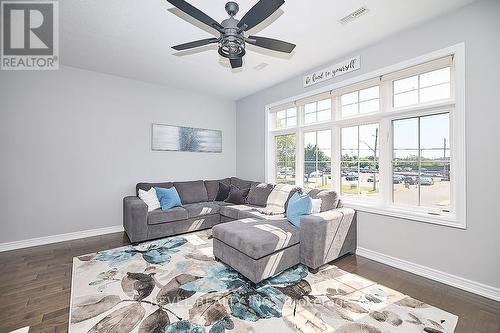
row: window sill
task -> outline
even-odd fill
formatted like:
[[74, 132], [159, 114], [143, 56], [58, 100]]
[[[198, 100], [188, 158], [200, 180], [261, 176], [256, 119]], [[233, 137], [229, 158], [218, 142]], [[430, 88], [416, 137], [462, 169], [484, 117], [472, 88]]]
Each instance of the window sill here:
[[348, 201], [344, 201], [344, 206], [352, 208], [358, 211], [399, 218], [420, 222], [435, 224], [450, 227], [461, 229], [466, 229], [465, 221], [460, 221], [455, 214], [437, 215], [433, 215], [426, 212], [415, 211], [411, 211], [394, 207], [383, 207], [374, 205], [370, 203], [364, 203]]

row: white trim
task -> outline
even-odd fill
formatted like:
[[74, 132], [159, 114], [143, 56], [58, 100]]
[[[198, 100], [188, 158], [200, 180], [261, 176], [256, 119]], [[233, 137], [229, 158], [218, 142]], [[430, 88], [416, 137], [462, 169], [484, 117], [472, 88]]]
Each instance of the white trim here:
[[396, 206], [387, 206], [383, 207], [375, 204], [379, 202], [375, 202], [371, 203], [368, 201], [364, 204], [359, 201], [354, 202], [349, 200], [349, 198], [343, 198], [344, 207], [352, 208], [358, 211], [386, 216], [421, 222], [441, 225], [461, 229], [466, 229], [465, 225], [460, 223], [455, 214], [432, 215], [426, 210], [417, 210], [418, 207], [411, 207], [411, 209], [403, 209]]
[[500, 301], [500, 289], [492, 286], [477, 282], [451, 274], [428, 267], [390, 256], [358, 246], [356, 253], [358, 255], [396, 268], [421, 276], [470, 292], [496, 301]]
[[73, 304], [73, 296], [74, 288], [73, 283], [74, 285], [75, 271], [75, 257], [73, 257], [72, 262], [72, 268], [70, 292], [70, 303], [69, 312], [68, 317], [69, 315], [68, 322], [68, 333], [71, 333], [71, 319]]
[[93, 229], [86, 230], [75, 232], [42, 237], [16, 241], [12, 242], [0, 243], [0, 252], [9, 251], [17, 249], [36, 246], [43, 245], [60, 242], [71, 240], [84, 238], [89, 237], [98, 236], [111, 233], [123, 232], [124, 230], [122, 225], [115, 225], [115, 226]]

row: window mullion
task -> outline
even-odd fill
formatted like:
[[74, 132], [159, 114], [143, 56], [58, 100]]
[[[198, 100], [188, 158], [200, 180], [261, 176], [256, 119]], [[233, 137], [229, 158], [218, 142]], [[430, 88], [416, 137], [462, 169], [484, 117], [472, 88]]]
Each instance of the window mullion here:
[[418, 197], [418, 205], [420, 208], [421, 204], [421, 125], [421, 117], [418, 117], [418, 134], [417, 132], [418, 140], [418, 174], [417, 179]]
[[304, 141], [304, 131], [301, 127], [305, 121], [305, 105], [303, 104], [298, 106], [297, 105], [298, 124], [298, 128], [296, 132], [296, 154], [295, 163], [296, 161], [295, 168], [295, 185], [303, 187], [304, 185], [304, 156], [305, 152]]
[[332, 131], [332, 138], [331, 136], [332, 142], [331, 146], [332, 148], [331, 169], [333, 189], [338, 193], [341, 194], [341, 162], [341, 150], [340, 127], [336, 126], [333, 126]]
[[[393, 174], [392, 151], [392, 124], [390, 119], [386, 118], [382, 118], [379, 123], [379, 140], [380, 144], [379, 153], [379, 171], [380, 187], [379, 187], [381, 202], [383, 206], [387, 206], [392, 203], [393, 187]], [[391, 112], [392, 108], [392, 82], [388, 80], [380, 82], [380, 110], [382, 114]]]
[[[357, 191], [357, 195], [360, 195], [361, 193], [360, 169], [360, 126], [357, 126], [357, 141], [358, 145], [357, 150], [357, 184], [358, 182]], [[359, 100], [359, 91], [358, 93], [358, 102]], [[359, 110], [359, 103], [358, 105], [358, 112]]]
[[393, 183], [392, 148], [391, 122], [388, 118], [386, 118], [380, 121], [379, 126], [379, 141], [380, 145], [379, 152], [379, 176], [380, 184], [379, 188], [381, 201], [383, 206], [387, 206], [391, 204], [392, 200]]

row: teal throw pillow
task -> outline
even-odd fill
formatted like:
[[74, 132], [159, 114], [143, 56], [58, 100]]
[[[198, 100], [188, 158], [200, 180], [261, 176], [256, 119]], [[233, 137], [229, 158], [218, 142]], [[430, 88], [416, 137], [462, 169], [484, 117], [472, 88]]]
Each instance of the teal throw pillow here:
[[156, 193], [161, 206], [162, 211], [163, 210], [167, 210], [176, 207], [180, 207], [182, 206], [180, 197], [175, 187], [167, 188], [165, 188], [155, 187]]
[[288, 221], [297, 227], [300, 227], [300, 219], [302, 216], [311, 214], [312, 208], [312, 198], [307, 195], [300, 195], [297, 191], [289, 200], [287, 208], [287, 217]]

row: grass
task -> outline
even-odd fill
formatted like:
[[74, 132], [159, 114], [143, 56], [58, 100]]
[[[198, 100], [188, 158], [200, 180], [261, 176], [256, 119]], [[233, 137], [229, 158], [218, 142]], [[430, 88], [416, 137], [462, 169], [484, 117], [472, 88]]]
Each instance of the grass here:
[[[347, 184], [343, 184], [342, 187], [342, 193], [357, 194], [358, 194], [358, 186], [351, 187], [351, 186]], [[373, 186], [360, 186], [359, 189], [361, 193], [375, 194], [379, 192], [379, 190], [377, 187], [374, 191]]]

